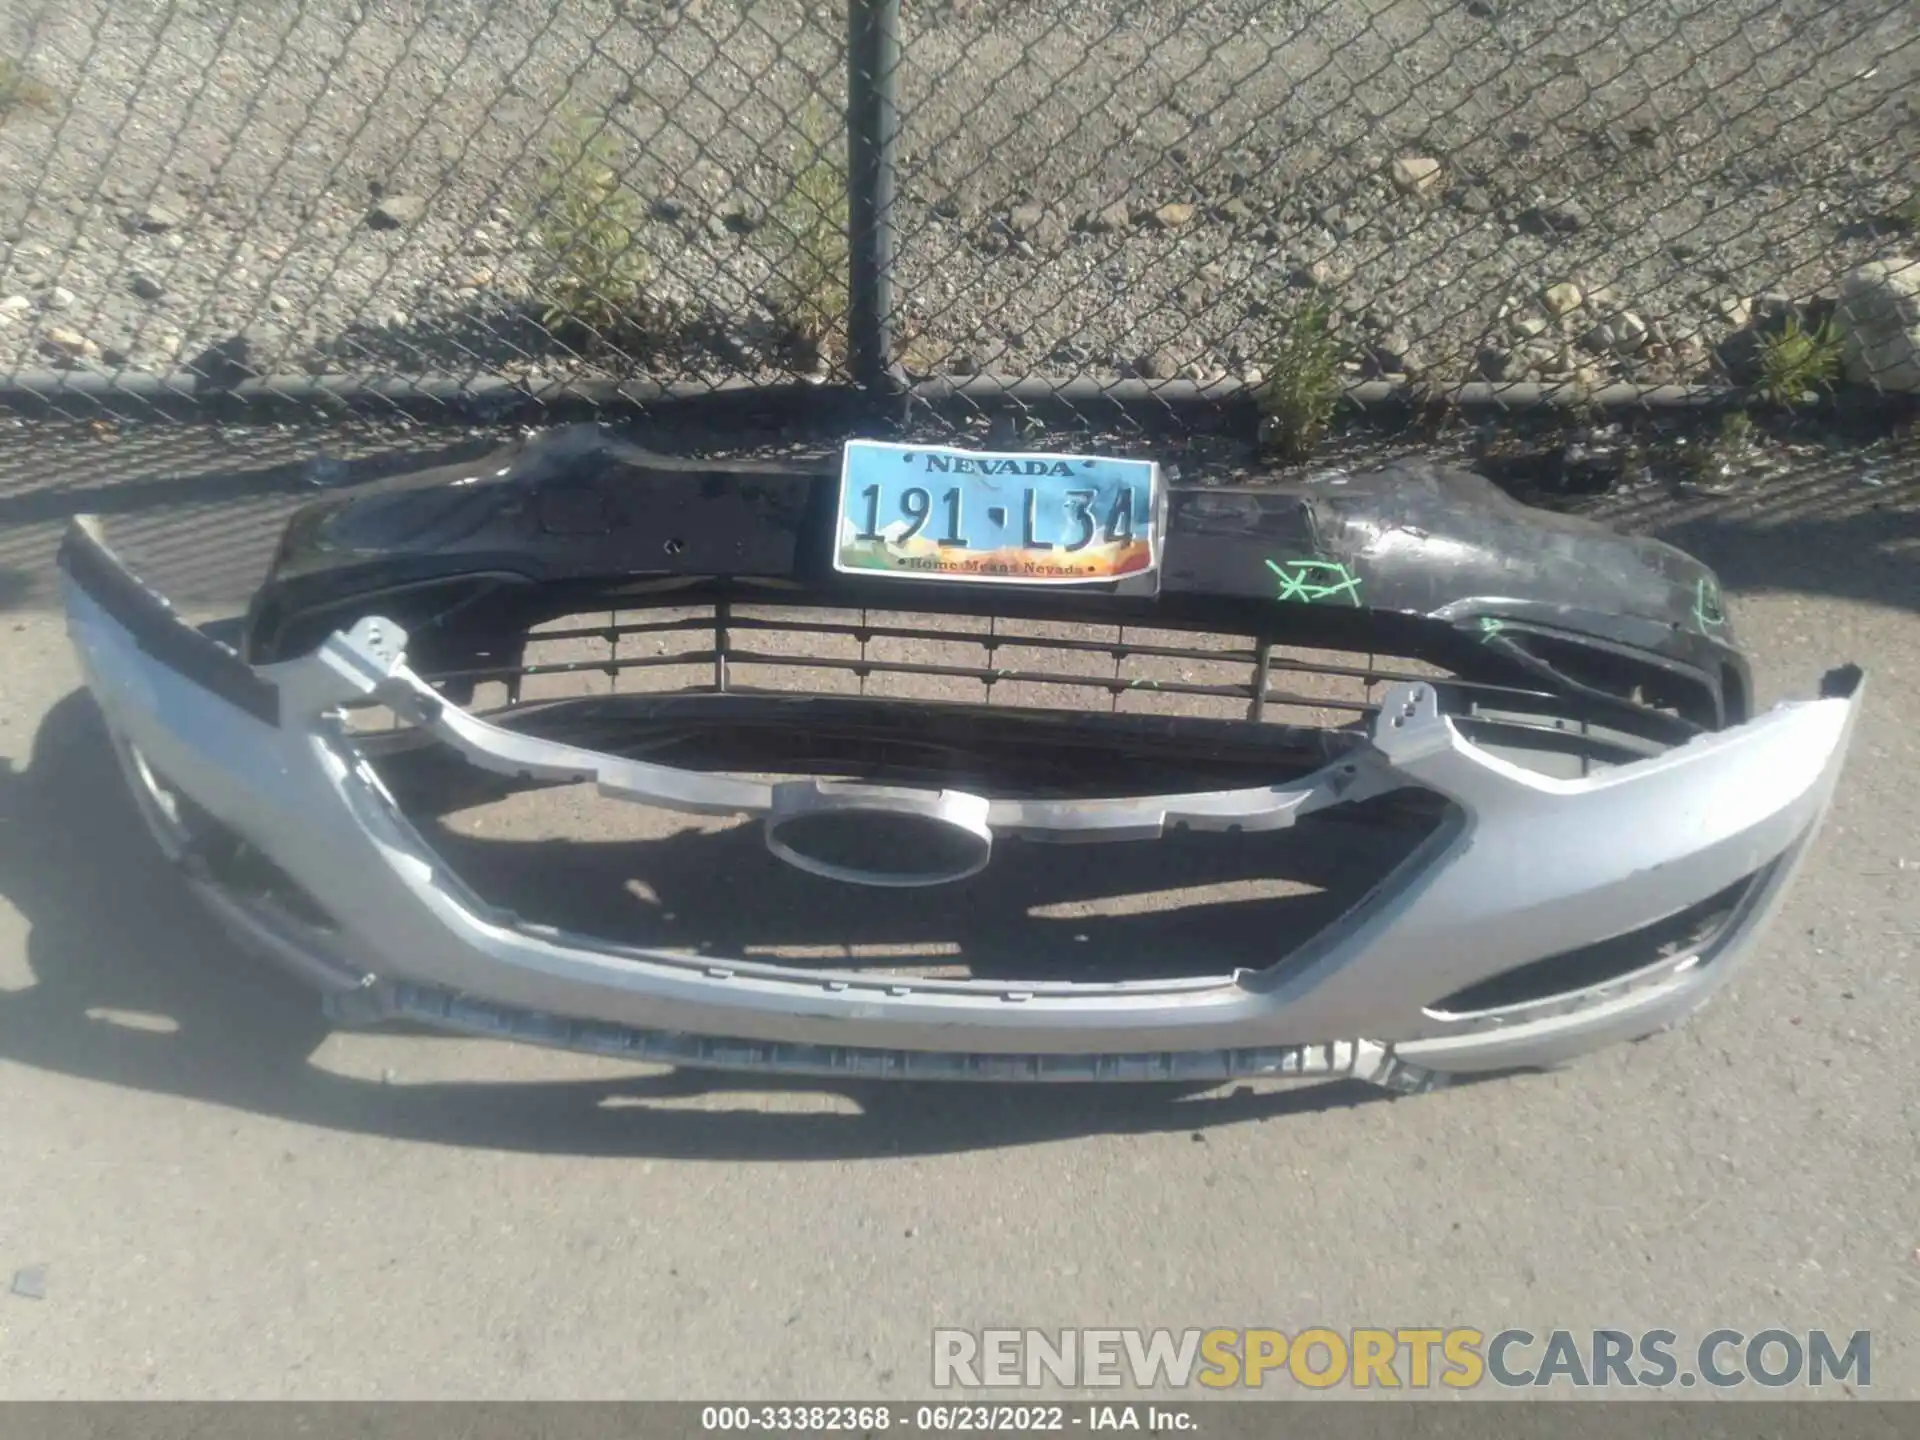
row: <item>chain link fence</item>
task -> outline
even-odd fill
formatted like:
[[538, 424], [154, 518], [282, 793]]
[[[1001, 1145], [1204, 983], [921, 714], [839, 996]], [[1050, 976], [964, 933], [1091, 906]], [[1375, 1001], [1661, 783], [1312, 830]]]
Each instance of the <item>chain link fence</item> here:
[[448, 409], [573, 395], [602, 410], [706, 392], [919, 394], [960, 400], [1245, 397], [1310, 414], [1331, 394], [1627, 395], [1920, 389], [1920, 23], [1906, 0], [894, 0], [549, 0], [0, 0], [0, 388], [47, 397], [105, 392], [150, 403], [267, 387], [302, 405], [362, 398]]

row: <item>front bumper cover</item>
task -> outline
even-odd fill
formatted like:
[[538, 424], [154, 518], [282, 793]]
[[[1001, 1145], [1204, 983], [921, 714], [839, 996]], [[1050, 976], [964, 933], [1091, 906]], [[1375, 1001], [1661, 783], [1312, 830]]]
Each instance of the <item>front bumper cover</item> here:
[[[684, 810], [775, 814], [783, 801], [768, 788], [580, 751], [492, 726], [442, 701], [405, 666], [405, 632], [370, 618], [299, 658], [256, 666], [181, 620], [119, 564], [91, 521], [77, 521], [62, 555], [68, 627], [145, 818], [203, 896], [238, 936], [320, 986], [343, 1021], [406, 1017], [450, 1028], [675, 1063], [833, 1074], [972, 1079], [1214, 1079], [1245, 1075], [1352, 1075], [1409, 1090], [1450, 1074], [1542, 1065], [1667, 1026], [1704, 1002], [1759, 935], [1829, 803], [1859, 704], [1863, 677], [1852, 667], [1829, 675], [1819, 696], [1577, 781], [1544, 777], [1472, 745], [1439, 709], [1432, 687], [1405, 682], [1390, 691], [1366, 748], [1284, 787], [1057, 806], [988, 802], [969, 817], [986, 831], [1047, 839], [1142, 838], [1168, 823], [1273, 828], [1318, 808], [1413, 784], [1448, 797], [1454, 816], [1354, 910], [1280, 964], [1215, 978], [1077, 984], [886, 978], [632, 948], [522, 922], [468, 891], [391, 801], [338, 716], [341, 705], [385, 703], [427, 726], [474, 763], [511, 773], [597, 782], [604, 792]], [[1472, 1015], [1447, 1015], [1439, 1000], [1516, 967], [1650, 925], [1733, 887], [1739, 898], [1706, 944], [1567, 995]], [[214, 881], [197, 862], [174, 796], [184, 796], [292, 876], [332, 924]]]

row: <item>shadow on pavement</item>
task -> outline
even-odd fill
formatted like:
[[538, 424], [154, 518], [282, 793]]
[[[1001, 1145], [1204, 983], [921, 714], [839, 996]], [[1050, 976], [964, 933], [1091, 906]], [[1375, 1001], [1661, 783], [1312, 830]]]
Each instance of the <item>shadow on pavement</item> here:
[[1795, 592], [1920, 610], [1920, 509], [1888, 506], [1829, 516], [1805, 516], [1774, 524], [1743, 523], [1738, 517], [1702, 516], [1653, 530], [1656, 537], [1696, 555], [1715, 569], [1727, 590], [1734, 593]]
[[1788, 473], [1748, 481], [1726, 496], [1652, 484], [1606, 498], [1593, 507], [1594, 516], [1618, 528], [1647, 534], [1692, 553], [1716, 570], [1725, 589], [1737, 597], [1742, 594], [1790, 592], [1920, 610], [1920, 437], [1886, 445], [1838, 450], [1807, 461]]
[[[38, 731], [30, 767], [0, 774], [0, 888], [29, 924], [28, 959], [36, 984], [0, 995], [0, 1060], [334, 1129], [435, 1143], [537, 1152], [714, 1159], [801, 1160], [962, 1151], [1094, 1134], [1185, 1131], [1389, 1100], [1385, 1092], [1350, 1081], [1289, 1088], [1136, 1086], [1043, 1087], [788, 1081], [675, 1070], [614, 1080], [384, 1085], [323, 1070], [309, 1059], [328, 1031], [313, 996], [293, 981], [241, 954], [188, 894], [141, 826], [106, 742], [103, 723], [90, 697], [77, 691], [50, 709]], [[850, 1098], [859, 1113], [765, 1113], [653, 1104], [726, 1091], [818, 1090]], [[102, 1009], [165, 1017], [176, 1030], [134, 1029], [89, 1017]], [[405, 1044], [445, 1043], [424, 1033]]]
[[54, 604], [52, 558], [71, 518], [84, 513], [104, 516], [115, 544], [152, 585], [177, 603], [243, 603], [262, 578], [264, 567], [290, 512], [328, 487], [364, 484], [419, 467], [471, 458], [494, 448], [496, 437], [462, 431], [394, 435], [378, 429], [265, 428], [236, 434], [211, 426], [148, 426], [96, 434], [89, 426], [49, 425], [0, 450], [0, 572], [14, 582], [0, 587], [0, 611]]

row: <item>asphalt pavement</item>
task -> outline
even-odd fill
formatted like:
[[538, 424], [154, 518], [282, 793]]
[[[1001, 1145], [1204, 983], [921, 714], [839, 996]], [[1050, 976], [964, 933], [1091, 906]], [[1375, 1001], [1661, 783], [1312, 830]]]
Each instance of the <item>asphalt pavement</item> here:
[[109, 503], [158, 567], [206, 605], [242, 594], [292, 489], [220, 499], [110, 477], [102, 461], [1, 489], [0, 844], [0, 1397], [916, 1397], [928, 1394], [934, 1326], [1434, 1327], [1872, 1332], [1872, 1396], [1920, 1399], [1920, 758], [1920, 484], [1853, 465], [1734, 499], [1621, 514], [1691, 546], [1721, 568], [1766, 701], [1808, 693], [1831, 664], [1862, 662], [1870, 686], [1833, 816], [1762, 951], [1711, 1007], [1683, 1029], [1545, 1073], [1392, 1101], [1359, 1086], [1047, 1089], [768, 1083], [416, 1034], [329, 1034], [302, 990], [241, 958], [186, 897], [136, 824], [48, 597], [47, 546], [67, 510]]

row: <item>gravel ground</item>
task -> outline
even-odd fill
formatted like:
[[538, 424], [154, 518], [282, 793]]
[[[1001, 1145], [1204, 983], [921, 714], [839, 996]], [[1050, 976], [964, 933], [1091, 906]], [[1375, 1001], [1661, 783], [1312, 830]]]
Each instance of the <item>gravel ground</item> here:
[[[1146, 10], [1114, 0], [938, 0], [904, 6], [897, 330], [910, 370], [1220, 376], [1247, 372], [1305, 286], [1330, 286], [1364, 369], [1440, 376], [1704, 378], [1716, 343], [1781, 302], [1818, 297], [1855, 263], [1913, 250], [1907, 202], [1920, 180], [1920, 39], [1908, 0], [1203, 0]], [[49, 88], [44, 103], [15, 105], [0, 126], [0, 368], [69, 364], [165, 371], [246, 330], [259, 369], [564, 375], [612, 369], [676, 378], [767, 373], [805, 363], [782, 352], [766, 293], [782, 265], [769, 220], [807, 151], [808, 98], [829, 116], [840, 99], [845, 10], [784, 1], [398, 0], [0, 0], [0, 43]], [[645, 219], [638, 233], [669, 321], [656, 354], [579, 356], [536, 323], [553, 267], [528, 237], [543, 156], [578, 116], [606, 117]]]

